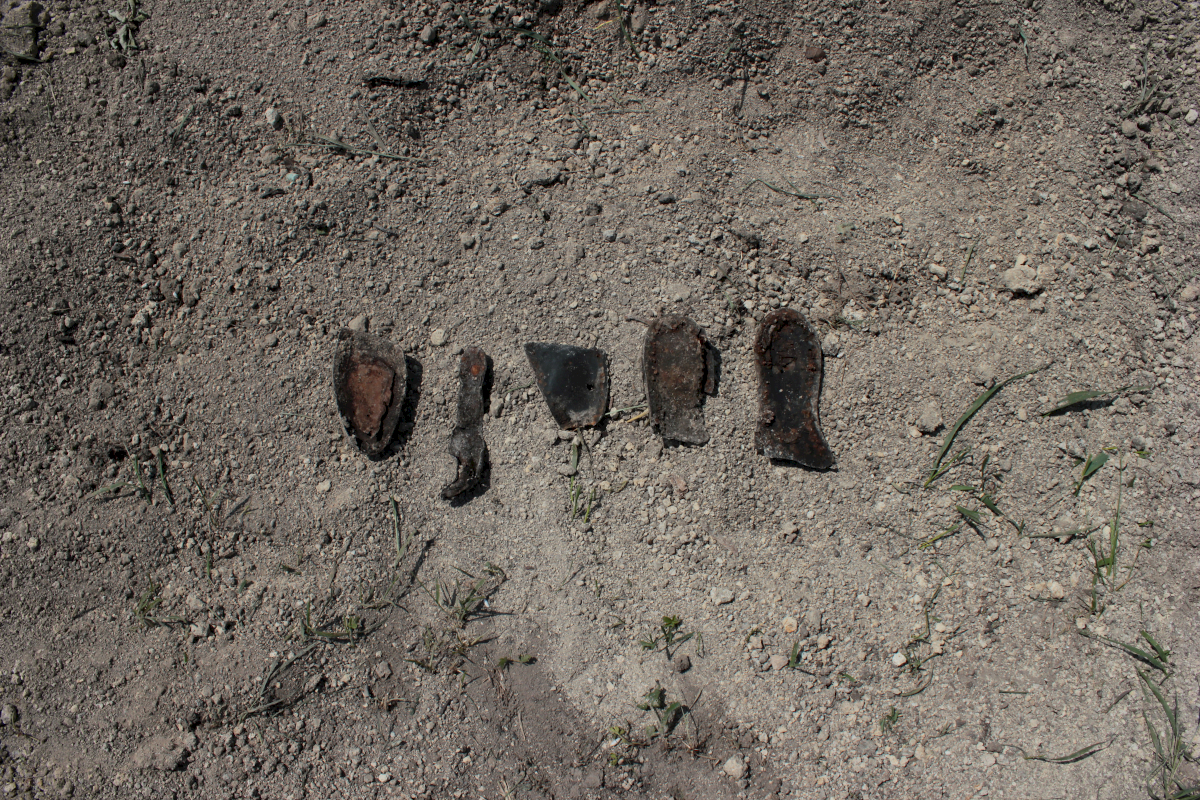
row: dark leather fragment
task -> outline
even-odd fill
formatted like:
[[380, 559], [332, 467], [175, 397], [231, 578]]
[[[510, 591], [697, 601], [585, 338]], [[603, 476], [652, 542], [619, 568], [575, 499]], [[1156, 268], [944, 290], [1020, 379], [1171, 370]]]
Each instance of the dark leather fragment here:
[[490, 359], [480, 348], [472, 346], [465, 348], [461, 358], [459, 372], [460, 383], [458, 397], [456, 426], [450, 438], [449, 451], [457, 460], [457, 475], [455, 481], [445, 487], [440, 495], [445, 499], [451, 499], [477, 487], [483, 478], [487, 457], [487, 446], [481, 432], [485, 400], [484, 394], [490, 370]]
[[609, 393], [609, 374], [607, 354], [601, 350], [567, 345], [543, 343], [527, 343], [525, 349], [538, 386], [557, 424], [563, 429], [572, 430], [598, 424], [607, 410]]
[[377, 456], [383, 453], [391, 441], [401, 414], [407, 388], [404, 356], [391, 343], [367, 333], [344, 328], [339, 331], [333, 371], [336, 404], [345, 430], [367, 456]]
[[756, 448], [767, 457], [792, 461], [816, 469], [830, 469], [835, 463], [835, 459], [819, 428], [818, 406], [823, 372], [823, 358], [819, 340], [804, 318], [792, 309], [782, 308], [771, 312], [762, 321], [753, 347], [759, 375], [759, 416], [755, 439]]
[[694, 322], [683, 316], [669, 315], [649, 321], [644, 347], [643, 360], [644, 376], [650, 417], [663, 439], [698, 445], [704, 444], [710, 439], [704, 424], [703, 395], [714, 391], [715, 365], [711, 364], [711, 351], [702, 331]]

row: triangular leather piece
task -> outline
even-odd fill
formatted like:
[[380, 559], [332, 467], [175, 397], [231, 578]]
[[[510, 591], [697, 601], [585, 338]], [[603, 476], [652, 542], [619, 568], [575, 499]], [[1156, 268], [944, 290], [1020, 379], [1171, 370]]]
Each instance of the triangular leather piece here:
[[609, 373], [607, 356], [604, 351], [568, 345], [541, 343], [527, 343], [525, 349], [538, 386], [559, 428], [570, 430], [598, 424], [607, 410], [609, 391]]
[[404, 356], [391, 343], [366, 333], [343, 328], [339, 331], [334, 363], [334, 385], [336, 402], [343, 425], [362, 451], [369, 456], [378, 456], [384, 452], [391, 440], [402, 411], [407, 387]]
[[475, 488], [482, 481], [487, 457], [487, 446], [481, 432], [485, 401], [484, 394], [490, 372], [490, 359], [479, 347], [466, 347], [460, 361], [459, 375], [460, 383], [458, 397], [456, 425], [450, 440], [449, 451], [457, 460], [457, 473], [455, 481], [445, 487], [441, 494], [444, 499], [451, 499]]
[[702, 446], [710, 439], [705, 426], [702, 404], [704, 391], [711, 391], [711, 382], [708, 345], [701, 328], [684, 316], [668, 315], [650, 321], [646, 334], [643, 357], [644, 377], [650, 418], [664, 439]]
[[804, 318], [793, 309], [781, 308], [769, 313], [762, 321], [754, 345], [755, 358], [759, 375], [759, 416], [755, 439], [756, 448], [770, 458], [789, 460], [814, 469], [828, 469], [835, 465], [835, 458], [820, 430], [818, 408], [822, 380], [823, 358], [819, 340]]

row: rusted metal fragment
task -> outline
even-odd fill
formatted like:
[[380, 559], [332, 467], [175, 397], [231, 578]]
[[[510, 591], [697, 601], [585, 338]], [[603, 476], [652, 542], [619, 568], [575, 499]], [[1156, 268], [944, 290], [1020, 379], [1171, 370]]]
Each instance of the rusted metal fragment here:
[[363, 452], [370, 456], [376, 456], [384, 452], [392, 438], [403, 407], [407, 380], [404, 357], [390, 343], [369, 334], [345, 328], [339, 331], [334, 363], [334, 384], [336, 403], [345, 429]]
[[643, 359], [644, 375], [650, 417], [663, 439], [698, 445], [704, 444], [710, 439], [704, 424], [702, 403], [704, 393], [714, 392], [714, 365], [710, 364], [711, 351], [701, 329], [691, 320], [682, 316], [669, 315], [649, 321], [645, 340]]
[[609, 392], [609, 375], [607, 355], [604, 351], [567, 345], [543, 343], [527, 343], [525, 349], [538, 386], [553, 416], [560, 428], [570, 430], [596, 425], [607, 411]]
[[458, 397], [456, 426], [450, 438], [449, 453], [457, 459], [457, 475], [455, 481], [445, 487], [441, 494], [442, 498], [449, 500], [473, 489], [482, 481], [487, 459], [487, 446], [480, 429], [484, 413], [485, 401], [484, 395], [490, 372], [490, 359], [479, 347], [466, 347], [461, 358], [459, 372], [460, 383]]
[[818, 406], [822, 380], [823, 358], [819, 340], [804, 318], [794, 310], [782, 308], [768, 314], [761, 323], [754, 346], [759, 376], [759, 418], [755, 438], [755, 447], [767, 457], [792, 461], [816, 469], [828, 469], [834, 465], [835, 459], [819, 428]]

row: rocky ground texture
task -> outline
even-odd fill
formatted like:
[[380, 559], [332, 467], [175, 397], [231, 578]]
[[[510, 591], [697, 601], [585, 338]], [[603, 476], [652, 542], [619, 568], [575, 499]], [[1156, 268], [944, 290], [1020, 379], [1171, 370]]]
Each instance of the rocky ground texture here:
[[[6, 2], [0, 27], [0, 574], [0, 797], [165, 798], [1117, 798], [1174, 796], [1200, 781], [1191, 753], [1198, 739], [1200, 422], [1198, 2], [1112, 0], [576, 3], [185, 2]], [[779, 306], [799, 309], [819, 330], [826, 359], [820, 418], [839, 463], [826, 473], [770, 462], [754, 451], [756, 321]], [[665, 448], [642, 412], [642, 318], [686, 312], [722, 354], [718, 393], [706, 402], [707, 445]], [[411, 406], [387, 457], [369, 461], [342, 432], [330, 385], [337, 332], [346, 325], [389, 339], [407, 355]], [[597, 430], [558, 432], [534, 383], [522, 346], [532, 340], [602, 347], [611, 359], [613, 410]], [[461, 502], [445, 503], [460, 351], [474, 344], [493, 358], [487, 484]], [[1070, 392], [1100, 392], [1047, 416]]]

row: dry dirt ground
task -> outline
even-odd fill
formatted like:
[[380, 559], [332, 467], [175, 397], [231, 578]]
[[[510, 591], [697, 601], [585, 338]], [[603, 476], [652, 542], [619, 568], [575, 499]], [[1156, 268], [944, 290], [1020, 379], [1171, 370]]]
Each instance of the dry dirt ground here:
[[[595, 3], [183, 2], [5, 2], [0, 39], [0, 581], [0, 797], [243, 798], [1121, 798], [1190, 796], [1200, 703], [1198, 369], [1198, 2], [1104, 0]], [[839, 463], [826, 473], [770, 462], [754, 451], [756, 322], [779, 305], [800, 309], [819, 329], [826, 357], [820, 416]], [[721, 352], [720, 387], [704, 408], [711, 442], [666, 449], [641, 415], [643, 318], [687, 312]], [[388, 456], [368, 461], [344, 435], [333, 403], [332, 361], [339, 328], [350, 325], [389, 339], [406, 353], [410, 377], [405, 421]], [[611, 357], [613, 414], [581, 436], [556, 431], [523, 354], [529, 340], [597, 345]], [[471, 344], [493, 358], [487, 483], [460, 503], [444, 503], [460, 349]], [[1109, 391], [1044, 417], [1068, 392]], [[985, 390], [1004, 385], [959, 429], [954, 424]]]

